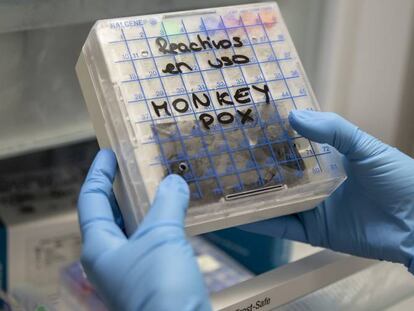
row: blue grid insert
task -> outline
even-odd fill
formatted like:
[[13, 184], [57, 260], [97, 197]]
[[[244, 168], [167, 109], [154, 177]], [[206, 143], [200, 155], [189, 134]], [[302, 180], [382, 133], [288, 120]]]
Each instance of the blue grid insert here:
[[134, 120], [136, 126], [150, 126], [152, 134], [144, 143], [158, 145], [159, 154], [150, 165], [163, 167], [165, 174], [175, 173], [184, 177], [190, 185], [192, 200], [217, 200], [224, 195], [272, 186], [281, 185], [290, 187], [307, 181], [309, 168], [322, 172], [322, 167], [317, 158], [331, 152], [320, 152], [314, 148], [313, 144], [292, 130], [287, 119], [287, 112], [298, 108], [297, 101], [309, 96], [300, 71], [295, 66], [298, 60], [287, 49], [286, 38], [278, 28], [278, 20], [270, 12], [254, 11], [237, 11], [232, 16], [215, 14], [188, 18], [176, 18], [166, 21], [153, 21], [127, 33], [121, 28], [121, 40], [112, 40], [109, 45], [126, 47], [122, 58], [113, 62], [120, 66], [130, 65], [132, 72], [121, 83], [132, 90], [133, 97], [128, 99], [128, 105], [143, 105], [143, 113]]

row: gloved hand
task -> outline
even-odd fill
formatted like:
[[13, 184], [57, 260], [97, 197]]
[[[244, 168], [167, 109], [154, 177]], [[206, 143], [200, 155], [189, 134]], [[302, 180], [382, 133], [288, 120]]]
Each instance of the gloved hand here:
[[83, 245], [81, 261], [88, 277], [110, 309], [118, 311], [173, 310], [187, 311], [198, 310], [210, 310], [210, 304], [204, 282], [191, 247], [187, 241], [183, 227], [185, 215], [189, 199], [189, 189], [184, 180], [176, 175], [170, 175], [161, 182], [154, 203], [139, 228], [131, 237], [127, 238], [115, 222], [113, 212], [115, 201], [112, 190], [112, 185], [117, 168], [116, 159], [112, 151], [103, 149], [98, 154], [89, 172], [80, 194], [78, 203], [79, 219], [83, 241]]
[[316, 142], [330, 144], [345, 156], [343, 160], [348, 177], [344, 184], [334, 192], [332, 196], [313, 210], [243, 226], [244, 230], [307, 243], [363, 257], [390, 261], [405, 264], [413, 274], [414, 271], [414, 160], [396, 149], [385, 144], [360, 130], [355, 126], [336, 114], [310, 111], [292, 111], [289, 117], [291, 126], [300, 134]]

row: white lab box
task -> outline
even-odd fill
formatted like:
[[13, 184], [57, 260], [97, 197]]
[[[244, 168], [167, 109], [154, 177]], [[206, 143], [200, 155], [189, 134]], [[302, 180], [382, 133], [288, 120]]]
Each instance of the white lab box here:
[[21, 206], [1, 203], [2, 211], [0, 233], [0, 256], [2, 289], [11, 293], [22, 291], [31, 291], [46, 297], [51, 301], [55, 301], [58, 297], [58, 293], [60, 278], [60, 269], [80, 257], [81, 242], [76, 210], [73, 205], [73, 200], [48, 198], [44, 200], [32, 201]]

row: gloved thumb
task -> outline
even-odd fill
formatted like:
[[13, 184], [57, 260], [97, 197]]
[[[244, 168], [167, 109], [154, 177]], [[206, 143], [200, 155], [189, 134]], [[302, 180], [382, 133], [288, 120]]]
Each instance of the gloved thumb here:
[[335, 113], [325, 112], [320, 112], [305, 110], [293, 110], [289, 115], [289, 120], [291, 125], [298, 133], [311, 140], [320, 143], [326, 143], [336, 148], [341, 153], [346, 156], [349, 160], [360, 160], [368, 157], [378, 152], [382, 152], [387, 146], [377, 139], [370, 135], [362, 131], [356, 126]]
[[160, 183], [152, 205], [150, 209], [145, 217], [141, 227], [152, 226], [163, 223], [170, 223], [184, 227], [185, 214], [189, 204], [189, 189], [187, 184], [183, 178], [177, 175], [169, 175]]

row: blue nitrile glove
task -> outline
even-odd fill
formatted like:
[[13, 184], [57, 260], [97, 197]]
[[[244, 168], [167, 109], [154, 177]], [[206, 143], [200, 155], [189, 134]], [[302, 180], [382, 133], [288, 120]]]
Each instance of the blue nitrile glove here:
[[363, 257], [390, 261], [405, 264], [413, 274], [414, 271], [414, 160], [396, 149], [385, 144], [366, 133], [336, 114], [310, 111], [292, 111], [289, 117], [292, 127], [300, 134], [316, 142], [330, 144], [345, 156], [343, 160], [348, 177], [347, 181], [324, 202], [312, 210], [244, 226], [244, 230], [308, 243], [330, 249]]
[[110, 309], [118, 311], [147, 311], [178, 310], [182, 311], [203, 310], [210, 310], [210, 304], [205, 286], [191, 246], [187, 241], [183, 227], [185, 215], [189, 200], [189, 190], [185, 181], [177, 175], [170, 175], [161, 182], [154, 203], [142, 223], [133, 235], [127, 238], [115, 222], [113, 212], [115, 201], [112, 190], [112, 186], [117, 167], [116, 158], [111, 150], [102, 150], [98, 154], [90, 169], [80, 193], [78, 205], [83, 244], [81, 261], [88, 277]]

